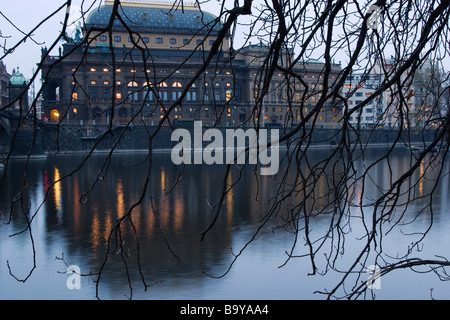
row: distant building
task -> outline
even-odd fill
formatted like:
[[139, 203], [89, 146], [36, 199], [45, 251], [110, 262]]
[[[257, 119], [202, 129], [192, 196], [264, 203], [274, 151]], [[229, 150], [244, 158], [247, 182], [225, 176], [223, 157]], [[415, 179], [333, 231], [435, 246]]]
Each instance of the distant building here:
[[11, 76], [7, 71], [5, 64], [1, 61], [0, 62], [0, 108], [1, 108], [7, 105], [9, 100], [8, 93], [8, 84], [11, 77]]
[[[397, 83], [386, 89], [369, 103], [352, 114], [349, 118], [351, 124], [360, 128], [398, 128], [402, 126], [406, 128], [433, 128], [437, 127], [444, 108], [444, 102], [441, 96], [443, 92], [442, 81], [440, 71], [437, 66], [429, 60], [424, 60], [416, 67], [412, 76], [410, 76], [411, 68], [402, 74], [400, 78], [401, 87], [397, 88]], [[386, 75], [392, 74], [398, 66], [398, 62], [392, 58], [383, 60], [382, 63], [378, 61], [368, 73], [360, 74], [353, 74], [346, 79], [343, 94], [347, 97], [348, 111], [357, 106], [383, 85]]]
[[445, 107], [443, 96], [444, 89], [442, 85], [443, 76], [437, 64], [428, 59], [422, 62], [422, 63], [416, 71], [411, 85], [413, 94], [413, 99], [414, 107], [411, 113], [410, 121], [417, 126], [422, 127], [434, 128], [440, 125]]
[[[395, 115], [389, 105], [390, 96], [388, 91], [384, 91], [373, 98], [368, 103], [364, 101], [372, 96], [382, 85], [384, 77], [381, 73], [352, 73], [346, 80], [343, 91], [343, 95], [347, 100], [347, 107], [343, 110], [349, 113], [352, 109], [356, 108], [348, 118], [350, 123], [354, 128], [365, 129], [381, 128], [388, 129], [397, 128], [398, 123]], [[364, 103], [363, 107], [359, 106]]]
[[[246, 94], [245, 100], [248, 105], [254, 105], [259, 101], [262, 111], [260, 123], [266, 126], [288, 126], [299, 122], [312, 112], [319, 100], [324, 89], [323, 84], [323, 78], [325, 71], [325, 63], [315, 60], [301, 61], [296, 64], [293, 71], [302, 79], [302, 81], [277, 69], [272, 73], [268, 72], [267, 58], [270, 48], [261, 43], [247, 46], [241, 49], [235, 60], [239, 62], [240, 78], [243, 90]], [[308, 119], [307, 123], [312, 124], [320, 128], [336, 128], [341, 117], [342, 104], [327, 101], [321, 109], [314, 113], [316, 117]], [[341, 66], [332, 62], [329, 77], [329, 89], [341, 71]], [[280, 66], [287, 66], [291, 65], [292, 52], [282, 52], [278, 62]], [[261, 89], [267, 81], [266, 95], [260, 96]]]
[[[209, 65], [196, 81], [192, 82], [193, 76], [201, 69], [215, 42], [222, 24], [217, 17], [185, 2], [183, 9], [171, 10], [173, 6], [160, 2], [136, 0], [123, 2], [119, 13], [127, 25], [126, 29], [117, 18], [114, 22], [111, 35], [106, 29], [113, 7], [110, 1], [94, 10], [87, 16], [85, 25], [76, 32], [75, 36], [64, 44], [60, 55], [65, 58], [57, 64], [59, 57], [48, 56], [43, 65], [43, 83], [45, 87], [42, 98], [43, 113], [41, 118], [52, 123], [63, 118], [68, 122], [99, 123], [107, 124], [113, 115], [115, 123], [124, 124], [133, 119], [134, 124], [145, 123], [153, 126], [163, 118], [170, 106], [180, 98], [184, 88], [189, 88], [181, 104], [174, 107], [169, 118], [174, 125], [202, 119], [204, 126], [216, 125], [227, 126], [235, 125], [252, 126], [255, 121], [267, 126], [281, 126], [299, 122], [311, 111], [319, 100], [323, 84], [324, 64], [317, 61], [298, 62], [298, 70], [308, 85], [307, 92], [301, 82], [281, 71], [275, 71], [270, 81], [261, 76], [269, 49], [260, 44], [247, 46], [236, 52], [230, 52], [230, 36], [227, 34]], [[309, 121], [320, 127], [337, 127], [342, 105], [327, 103]], [[332, 64], [331, 83], [341, 70], [339, 65]], [[89, 45], [75, 49], [75, 44], [85, 38]], [[258, 94], [266, 81], [268, 94], [262, 97]], [[255, 104], [259, 104], [261, 114], [255, 114]], [[287, 59], [290, 55], [284, 53], [280, 59]]]
[[28, 90], [27, 85], [27, 81], [24, 75], [20, 73], [19, 68], [16, 69], [18, 70], [14, 69], [9, 81], [8, 86], [8, 104], [10, 104], [8, 110], [16, 114], [20, 112], [27, 112], [29, 107]]

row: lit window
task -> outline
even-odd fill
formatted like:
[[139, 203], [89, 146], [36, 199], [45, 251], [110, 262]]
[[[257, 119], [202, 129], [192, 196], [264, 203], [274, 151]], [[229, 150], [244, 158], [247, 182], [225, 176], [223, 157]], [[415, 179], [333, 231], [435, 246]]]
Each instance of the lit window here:
[[121, 99], [122, 98], [122, 94], [119, 92], [117, 93], [116, 94], [116, 99]]
[[109, 71], [108, 68], [104, 68], [103, 71], [104, 72], [108, 72]]
[[91, 72], [95, 72], [97, 70], [95, 68], [91, 68], [90, 70]]
[[78, 98], [78, 93], [77, 92], [73, 92], [72, 94], [72, 98], [73, 100], [77, 100]]
[[227, 90], [226, 93], [226, 101], [230, 101], [232, 97], [232, 90]]
[[121, 71], [121, 69], [116, 69], [116, 72], [120, 73]]
[[109, 81], [104, 81], [103, 84], [105, 85], [109, 85]]
[[96, 81], [94, 80], [90, 82], [92, 86], [93, 85], [96, 85]]

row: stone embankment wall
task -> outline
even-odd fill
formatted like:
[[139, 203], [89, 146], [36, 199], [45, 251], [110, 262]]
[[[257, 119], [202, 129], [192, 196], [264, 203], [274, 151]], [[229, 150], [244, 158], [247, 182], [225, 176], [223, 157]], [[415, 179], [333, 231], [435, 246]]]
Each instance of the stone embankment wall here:
[[[42, 124], [40, 129], [42, 148], [45, 152], [53, 153], [88, 152], [95, 146], [95, 151], [109, 151], [113, 146], [117, 151], [140, 150], [148, 150], [149, 144], [149, 133], [152, 133], [156, 127], [131, 126], [126, 128], [119, 126], [107, 133], [107, 127], [98, 127], [91, 129], [77, 125], [70, 125], [58, 126], [51, 124]], [[399, 130], [361, 130], [357, 133], [351, 131], [350, 138], [346, 140], [363, 144], [382, 145], [390, 145], [399, 138]], [[341, 138], [342, 131], [335, 129], [321, 129], [315, 128], [312, 134], [311, 147], [334, 145], [338, 145]], [[156, 150], [172, 149], [178, 142], [171, 141], [171, 135], [174, 129], [167, 126], [161, 128], [153, 141], [153, 149]], [[402, 133], [400, 142], [406, 141], [409, 144], [421, 145], [425, 142], [432, 141], [436, 133], [435, 131], [411, 131]], [[301, 132], [290, 139], [293, 144], [302, 140]], [[219, 128], [224, 133], [226, 129], [233, 129], [232, 128]], [[279, 135], [283, 137], [283, 129], [280, 129]], [[205, 142], [206, 146], [210, 142]], [[205, 126], [203, 130], [208, 129]], [[270, 134], [270, 128], [268, 130]]]

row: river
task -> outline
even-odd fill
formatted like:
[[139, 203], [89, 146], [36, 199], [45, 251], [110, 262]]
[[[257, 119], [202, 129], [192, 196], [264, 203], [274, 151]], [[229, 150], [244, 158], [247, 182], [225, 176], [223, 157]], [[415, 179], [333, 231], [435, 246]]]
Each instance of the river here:
[[[104, 299], [164, 299], [261, 299], [276, 300], [325, 299], [315, 291], [331, 290], [342, 275], [331, 270], [326, 274], [307, 275], [311, 272], [311, 264], [308, 258], [292, 258], [285, 265], [287, 254], [297, 239], [296, 252], [305, 253], [303, 232], [296, 240], [294, 234], [281, 229], [273, 229], [274, 224], [269, 223], [239, 257], [225, 276], [215, 278], [226, 273], [235, 255], [252, 237], [258, 229], [260, 216], [267, 208], [264, 202], [277, 193], [277, 183], [269, 176], [259, 176], [257, 180], [250, 170], [245, 171], [238, 184], [225, 196], [222, 210], [217, 221], [202, 241], [200, 235], [214, 219], [214, 204], [219, 201], [226, 166], [189, 165], [182, 172], [182, 167], [173, 164], [168, 153], [154, 153], [150, 187], [143, 203], [132, 211], [132, 227], [127, 220], [122, 235], [122, 248], [118, 251], [113, 240], [111, 252], [98, 287], [98, 297]], [[82, 275], [97, 271], [104, 261], [106, 244], [112, 227], [140, 197], [147, 173], [146, 153], [115, 153], [106, 172], [90, 190], [104, 162], [105, 154], [94, 154], [79, 171], [53, 185], [57, 181], [73, 171], [84, 157], [83, 155], [51, 155], [46, 159], [31, 160], [24, 180], [25, 160], [12, 160], [0, 186], [0, 213], [4, 221], [0, 225], [0, 299], [96, 299], [96, 285], [91, 277], [81, 276], [78, 289], [68, 289], [67, 265], [77, 265]], [[412, 253], [423, 257], [449, 256], [450, 231], [449, 188], [449, 163], [447, 158], [443, 176], [438, 183], [433, 198], [433, 213], [427, 205], [429, 198], [418, 199], [407, 210], [411, 223], [399, 226], [385, 236], [385, 253], [394, 255], [404, 251], [429, 225], [433, 216], [433, 226], [426, 238]], [[419, 274], [406, 269], [394, 272], [381, 278], [380, 287], [373, 291], [378, 299], [450, 299], [449, 283], [441, 281], [432, 273]], [[380, 185], [389, 186], [390, 176], [399, 174], [410, 166], [410, 153], [400, 148], [391, 155], [390, 166], [383, 162], [375, 167], [371, 176]], [[353, 225], [349, 232], [343, 264], [350, 262], [352, 254], [360, 251], [358, 237], [362, 227]], [[312, 223], [311, 235], [319, 235], [327, 230], [330, 222], [326, 215], [318, 215]], [[416, 186], [419, 196], [432, 189], [436, 172], [429, 172]], [[360, 167], [371, 163], [386, 149], [373, 147], [355, 166]], [[310, 151], [309, 162], [319, 161], [330, 149], [324, 148]], [[30, 212], [27, 217], [33, 216], [30, 234], [22, 210], [28, 203]], [[379, 193], [378, 188], [365, 188], [365, 195], [369, 199]], [[23, 200], [13, 201], [25, 182], [27, 186]], [[139, 265], [149, 287], [145, 291], [140, 277]], [[137, 263], [136, 234], [138, 238], [140, 264]], [[318, 255], [319, 270], [324, 270], [323, 259]], [[234, 169], [229, 183], [238, 178]], [[134, 288], [130, 291], [126, 269]], [[420, 166], [417, 175], [424, 173], [426, 166]], [[322, 204], [319, 197], [315, 205], [319, 209]], [[9, 221], [12, 201], [15, 208]], [[17, 281], [30, 275], [25, 282]]]

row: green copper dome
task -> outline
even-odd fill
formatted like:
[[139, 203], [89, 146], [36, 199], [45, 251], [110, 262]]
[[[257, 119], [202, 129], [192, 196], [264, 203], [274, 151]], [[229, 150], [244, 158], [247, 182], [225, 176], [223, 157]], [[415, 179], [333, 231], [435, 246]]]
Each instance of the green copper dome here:
[[18, 67], [17, 71], [13, 70], [13, 73], [10, 79], [10, 84], [13, 85], [26, 85], [27, 81], [23, 74], [19, 72], [19, 68]]

